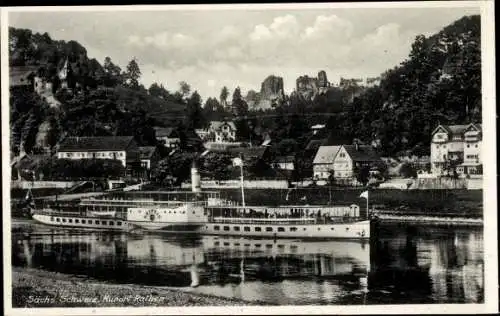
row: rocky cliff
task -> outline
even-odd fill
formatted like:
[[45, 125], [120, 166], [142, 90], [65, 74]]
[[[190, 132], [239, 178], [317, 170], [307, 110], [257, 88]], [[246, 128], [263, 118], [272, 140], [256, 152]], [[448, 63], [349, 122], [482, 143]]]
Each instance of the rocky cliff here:
[[326, 94], [331, 84], [328, 81], [327, 76], [325, 71], [320, 70], [317, 77], [301, 76], [296, 80], [296, 89], [297, 93], [307, 100], [313, 100], [317, 95]]
[[281, 105], [284, 99], [284, 87], [283, 78], [274, 75], [270, 75], [262, 82], [261, 86], [261, 90], [259, 94], [255, 94], [255, 97], [259, 97], [254, 102], [255, 105], [254, 108], [261, 109], [267, 109], [275, 107]]

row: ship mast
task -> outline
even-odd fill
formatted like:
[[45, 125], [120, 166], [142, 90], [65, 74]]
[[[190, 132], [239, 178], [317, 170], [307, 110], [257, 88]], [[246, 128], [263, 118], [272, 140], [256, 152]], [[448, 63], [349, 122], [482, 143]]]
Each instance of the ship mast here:
[[[244, 175], [243, 164], [243, 160], [241, 156], [242, 155], [240, 155], [238, 163], [240, 167], [241, 177], [240, 176], [241, 184], [242, 202], [243, 209], [244, 207], [245, 209], [245, 202], [244, 185]], [[244, 208], [243, 210], [244, 212]]]

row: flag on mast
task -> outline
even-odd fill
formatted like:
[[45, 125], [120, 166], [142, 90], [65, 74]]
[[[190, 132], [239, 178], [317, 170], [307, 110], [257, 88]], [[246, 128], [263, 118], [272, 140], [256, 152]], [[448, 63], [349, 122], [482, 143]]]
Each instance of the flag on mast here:
[[236, 166], [242, 166], [243, 164], [243, 162], [241, 158], [239, 157], [237, 157], [233, 159], [233, 165]]
[[359, 197], [360, 197], [364, 198], [368, 200], [369, 195], [367, 194], [369, 194], [368, 191], [365, 191], [361, 193]]

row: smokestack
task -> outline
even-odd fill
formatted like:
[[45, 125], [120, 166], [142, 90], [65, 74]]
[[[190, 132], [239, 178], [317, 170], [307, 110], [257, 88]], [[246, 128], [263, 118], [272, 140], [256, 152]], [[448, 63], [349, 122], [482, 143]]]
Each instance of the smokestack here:
[[194, 160], [191, 169], [191, 178], [192, 188], [192, 192], [200, 192], [201, 190], [201, 185], [200, 176], [195, 162]]

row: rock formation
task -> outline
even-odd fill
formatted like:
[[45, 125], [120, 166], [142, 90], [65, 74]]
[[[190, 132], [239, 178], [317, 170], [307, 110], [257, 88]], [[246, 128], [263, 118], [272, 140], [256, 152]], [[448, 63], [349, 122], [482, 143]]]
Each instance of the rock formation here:
[[327, 79], [326, 71], [320, 70], [317, 77], [301, 76], [296, 80], [296, 89], [297, 93], [307, 100], [311, 100], [315, 98], [319, 94], [325, 94], [329, 90], [330, 84]]
[[281, 105], [284, 99], [284, 86], [283, 79], [284, 78], [272, 75], [266, 78], [262, 83], [258, 101], [254, 102], [257, 104], [254, 108], [263, 109], [267, 109], [275, 107]]

